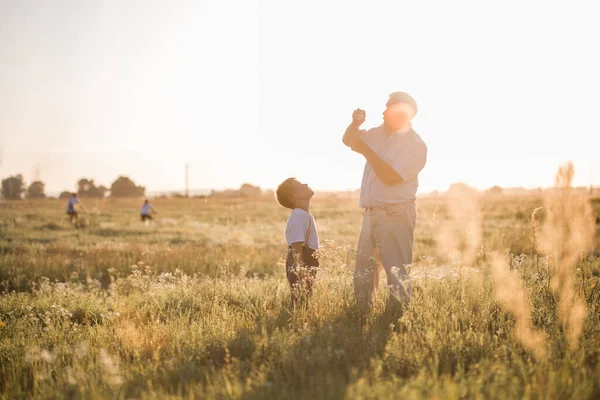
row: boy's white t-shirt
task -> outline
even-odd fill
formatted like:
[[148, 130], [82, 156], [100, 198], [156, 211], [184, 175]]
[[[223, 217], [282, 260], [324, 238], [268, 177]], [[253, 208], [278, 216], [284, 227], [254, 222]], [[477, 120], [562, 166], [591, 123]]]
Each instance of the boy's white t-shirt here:
[[314, 250], [318, 250], [319, 246], [319, 241], [314, 217], [308, 212], [299, 208], [292, 209], [292, 211], [287, 221], [285, 232], [286, 240], [289, 245], [300, 242], [304, 243], [310, 225], [310, 232], [307, 246]]

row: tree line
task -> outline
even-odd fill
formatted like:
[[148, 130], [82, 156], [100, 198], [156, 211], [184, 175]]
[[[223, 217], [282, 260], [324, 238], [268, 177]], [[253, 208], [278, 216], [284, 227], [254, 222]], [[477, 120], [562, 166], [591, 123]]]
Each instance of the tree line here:
[[[82, 178], [78, 180], [76, 184], [78, 196], [86, 198], [105, 198], [107, 194], [111, 197], [140, 197], [145, 195], [145, 186], [139, 186], [127, 176], [119, 176], [108, 188], [103, 185], [96, 185], [93, 179]], [[46, 198], [45, 189], [45, 185], [42, 181], [38, 180], [32, 182], [27, 186], [22, 174], [19, 174], [3, 179], [1, 183], [1, 194], [4, 199], [9, 200], [19, 200], [24, 198], [31, 199], [41, 199]], [[75, 192], [69, 191], [64, 191], [60, 193], [59, 198], [66, 198], [71, 196]]]

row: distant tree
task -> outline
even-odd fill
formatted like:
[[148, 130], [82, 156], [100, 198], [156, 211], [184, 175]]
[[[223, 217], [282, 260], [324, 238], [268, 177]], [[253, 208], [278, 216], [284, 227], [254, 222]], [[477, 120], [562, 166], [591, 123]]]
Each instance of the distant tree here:
[[140, 197], [145, 195], [145, 187], [141, 186], [136, 186], [134, 182], [128, 177], [124, 176], [119, 176], [112, 184], [110, 190], [110, 197]]
[[95, 198], [100, 198], [104, 197], [108, 189], [103, 186], [96, 187], [93, 179], [89, 180], [85, 178], [81, 178], [77, 183], [78, 188], [77, 193], [80, 197]]
[[5, 199], [10, 200], [18, 200], [22, 199], [22, 195], [25, 190], [25, 183], [22, 175], [21, 174], [12, 176], [2, 180], [2, 195]]
[[499, 195], [503, 194], [503, 189], [500, 187], [496, 185], [487, 190], [488, 193], [490, 194]]
[[262, 195], [262, 191], [260, 187], [254, 186], [250, 184], [246, 183], [241, 186], [239, 191], [241, 197], [247, 197], [254, 198], [259, 197]]
[[61, 199], [67, 199], [71, 197], [73, 192], [68, 191], [65, 191], [61, 192], [58, 198]]
[[25, 196], [29, 199], [39, 199], [44, 198], [46, 197], [45, 192], [45, 186], [43, 182], [39, 181], [35, 181], [31, 183], [27, 189]]

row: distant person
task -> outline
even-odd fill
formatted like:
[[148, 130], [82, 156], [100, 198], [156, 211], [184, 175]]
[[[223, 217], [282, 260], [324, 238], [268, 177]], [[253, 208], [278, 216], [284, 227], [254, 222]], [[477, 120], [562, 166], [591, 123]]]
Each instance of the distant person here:
[[73, 193], [71, 197], [68, 200], [66, 211], [67, 215], [69, 216], [69, 220], [72, 225], [75, 220], [76, 223], [79, 219], [79, 214], [76, 207], [77, 206], [83, 211], [85, 211], [84, 207], [80, 204], [77, 193]]
[[275, 193], [277, 201], [280, 205], [291, 210], [285, 229], [285, 236], [288, 246], [286, 265], [286, 275], [291, 288], [291, 295], [292, 309], [296, 306], [299, 300], [304, 300], [306, 306], [308, 299], [312, 293], [312, 289], [319, 265], [318, 260], [314, 257], [314, 253], [319, 247], [319, 242], [316, 224], [313, 216], [309, 211], [310, 201], [314, 194], [312, 190], [307, 184], [303, 184], [294, 178], [289, 178], [279, 185]]
[[371, 307], [378, 269], [374, 256], [376, 249], [387, 276], [387, 282], [391, 295], [403, 305], [408, 304], [413, 293], [407, 266], [412, 265], [413, 245], [413, 236], [417, 218], [415, 201], [418, 184], [418, 175], [425, 165], [427, 156], [427, 147], [421, 138], [412, 128], [411, 121], [417, 112], [417, 104], [411, 96], [403, 92], [395, 92], [390, 95], [383, 113], [383, 124], [369, 130], [360, 130], [366, 116], [363, 110], [357, 109], [353, 112], [352, 120], [343, 137], [343, 143], [354, 151], [364, 156], [366, 161], [362, 179], [359, 206], [364, 209], [362, 226], [358, 242], [354, 276], [354, 291], [357, 303], [363, 310]]
[[143, 204], [141, 210], [141, 221], [144, 222], [154, 219], [152, 215], [156, 212], [147, 199], [146, 199]]

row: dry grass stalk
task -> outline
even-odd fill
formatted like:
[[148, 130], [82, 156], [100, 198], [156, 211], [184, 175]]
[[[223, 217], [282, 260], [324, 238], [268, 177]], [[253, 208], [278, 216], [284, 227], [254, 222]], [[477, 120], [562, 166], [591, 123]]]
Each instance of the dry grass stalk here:
[[543, 207], [539, 207], [535, 208], [531, 215], [530, 221], [532, 232], [531, 230], [531, 234], [530, 238], [532, 242], [533, 251], [535, 255], [539, 254], [539, 229], [536, 218], [536, 214], [538, 211], [543, 209]]
[[523, 345], [527, 350], [531, 351], [538, 360], [546, 360], [546, 355], [545, 345], [546, 337], [542, 332], [534, 330], [531, 320], [530, 301], [523, 282], [518, 275], [510, 271], [508, 266], [503, 257], [498, 254], [494, 254], [492, 258], [492, 273], [495, 283], [495, 295], [497, 299], [507, 311], [514, 315], [516, 322], [516, 337]]
[[531, 215], [530, 221], [531, 229], [531, 234], [530, 239], [532, 242], [532, 258], [535, 262], [536, 268], [537, 273], [539, 274], [539, 252], [540, 254], [539, 247], [539, 229], [536, 218], [536, 214], [538, 211], [543, 209], [543, 207], [538, 207], [534, 209]]
[[540, 248], [544, 253], [553, 255], [556, 267], [552, 280], [552, 288], [558, 299], [558, 307], [559, 315], [567, 336], [569, 346], [573, 349], [577, 348], [579, 336], [582, 332], [586, 311], [585, 302], [575, 289], [574, 278], [576, 264], [582, 253], [590, 250], [593, 245], [595, 230], [593, 215], [587, 193], [579, 193], [573, 190], [572, 183], [574, 172], [573, 166], [570, 162], [560, 167], [555, 178], [555, 187], [549, 191], [545, 198], [546, 218], [540, 237]]

